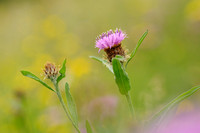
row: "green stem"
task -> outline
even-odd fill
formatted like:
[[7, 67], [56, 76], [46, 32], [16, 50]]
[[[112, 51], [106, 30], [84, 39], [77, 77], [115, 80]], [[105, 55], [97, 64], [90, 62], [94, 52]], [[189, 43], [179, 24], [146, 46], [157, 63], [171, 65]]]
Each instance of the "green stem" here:
[[133, 118], [136, 119], [135, 114], [134, 108], [132, 102], [131, 97], [129, 91], [126, 95], [126, 98], [128, 102], [131, 113]]
[[81, 133], [78, 126], [75, 124], [71, 118], [70, 114], [64, 102], [59, 89], [58, 85], [56, 81], [52, 81], [55, 87], [57, 95], [62, 106], [68, 118], [71, 122], [77, 131], [79, 133]]

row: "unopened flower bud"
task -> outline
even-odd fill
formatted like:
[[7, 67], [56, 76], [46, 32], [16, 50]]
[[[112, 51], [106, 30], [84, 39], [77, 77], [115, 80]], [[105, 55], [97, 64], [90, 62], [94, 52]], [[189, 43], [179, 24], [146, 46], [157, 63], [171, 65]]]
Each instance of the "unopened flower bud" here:
[[46, 63], [44, 70], [44, 74], [47, 79], [51, 79], [52, 80], [57, 78], [59, 70], [58, 69], [53, 63]]

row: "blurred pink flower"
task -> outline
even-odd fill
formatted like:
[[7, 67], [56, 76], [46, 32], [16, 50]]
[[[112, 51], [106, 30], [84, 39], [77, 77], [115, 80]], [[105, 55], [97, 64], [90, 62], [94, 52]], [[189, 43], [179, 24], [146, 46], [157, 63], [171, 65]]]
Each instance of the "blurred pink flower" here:
[[166, 120], [155, 129], [155, 124], [152, 124], [152, 126], [153, 132], [150, 128], [151, 131], [145, 133], [200, 133], [200, 112], [196, 110], [196, 111], [185, 112], [177, 115], [172, 118], [167, 119], [168, 117], [166, 116], [165, 118], [168, 120]]
[[158, 133], [200, 133], [200, 112], [191, 112], [193, 113], [189, 112], [191, 113], [185, 113], [177, 116], [170, 120], [169, 121], [167, 125], [158, 131]]
[[100, 97], [95, 99], [88, 104], [84, 107], [84, 111], [82, 111], [87, 113], [88, 114], [93, 116], [90, 116], [94, 119], [99, 119], [101, 120], [108, 117], [108, 118], [114, 116], [116, 112], [116, 108], [118, 103], [118, 101], [117, 97], [113, 96], [102, 96], [104, 97]]

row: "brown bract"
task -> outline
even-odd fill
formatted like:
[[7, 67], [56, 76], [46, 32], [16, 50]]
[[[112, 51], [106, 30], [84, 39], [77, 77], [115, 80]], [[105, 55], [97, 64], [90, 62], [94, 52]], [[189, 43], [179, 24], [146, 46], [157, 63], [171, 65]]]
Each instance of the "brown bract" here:
[[125, 52], [121, 45], [121, 43], [117, 45], [112, 46], [114, 47], [104, 49], [104, 51], [105, 51], [107, 55], [107, 59], [111, 62], [112, 62], [112, 57], [113, 59], [116, 55], [120, 55], [124, 57], [125, 57]]

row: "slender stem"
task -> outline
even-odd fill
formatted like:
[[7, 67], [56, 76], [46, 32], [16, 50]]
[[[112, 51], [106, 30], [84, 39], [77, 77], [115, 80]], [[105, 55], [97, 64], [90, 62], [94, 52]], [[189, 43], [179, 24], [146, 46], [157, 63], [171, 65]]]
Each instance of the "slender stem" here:
[[59, 89], [58, 85], [56, 81], [53, 81], [53, 83], [55, 87], [57, 95], [62, 106], [68, 118], [71, 122], [77, 131], [79, 133], [81, 133], [78, 127], [73, 121], [67, 108], [64, 102]]
[[135, 114], [134, 108], [132, 102], [131, 97], [129, 91], [126, 95], [127, 100], [129, 105], [130, 110], [133, 118], [136, 119]]

